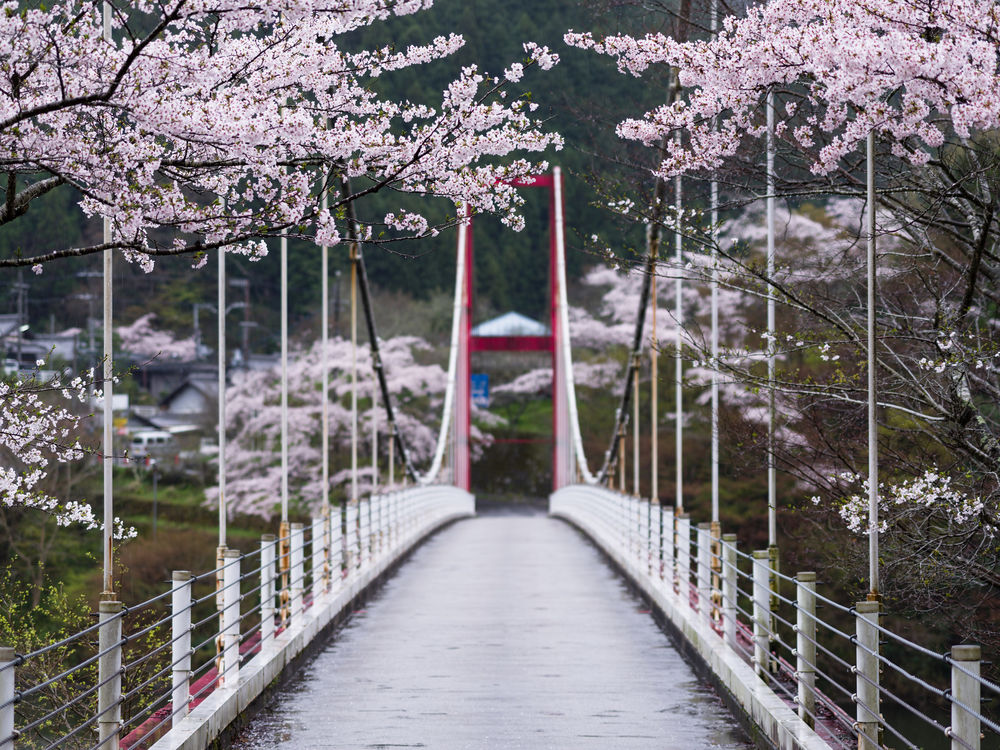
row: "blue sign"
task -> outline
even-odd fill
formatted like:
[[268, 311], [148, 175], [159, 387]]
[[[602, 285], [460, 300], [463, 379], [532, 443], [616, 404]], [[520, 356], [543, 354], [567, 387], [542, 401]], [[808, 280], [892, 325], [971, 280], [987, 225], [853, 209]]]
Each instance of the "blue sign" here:
[[489, 376], [486, 374], [471, 374], [470, 378], [471, 384], [471, 400], [474, 405], [479, 408], [488, 408], [490, 403], [489, 394]]

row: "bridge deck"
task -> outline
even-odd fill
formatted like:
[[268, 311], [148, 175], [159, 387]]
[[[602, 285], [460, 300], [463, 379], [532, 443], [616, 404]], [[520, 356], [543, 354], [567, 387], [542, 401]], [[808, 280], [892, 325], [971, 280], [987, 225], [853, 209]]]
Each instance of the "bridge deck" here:
[[699, 680], [619, 578], [572, 528], [542, 515], [491, 514], [457, 524], [431, 539], [310, 665], [287, 692], [277, 697], [234, 744], [240, 750], [271, 748], [423, 747], [440, 748], [744, 748], [749, 746], [715, 695]]

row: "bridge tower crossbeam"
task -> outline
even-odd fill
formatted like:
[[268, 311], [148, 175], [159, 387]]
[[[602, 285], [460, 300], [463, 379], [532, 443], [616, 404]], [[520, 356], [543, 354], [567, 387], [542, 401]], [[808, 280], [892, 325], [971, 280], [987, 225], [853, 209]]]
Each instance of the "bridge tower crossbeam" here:
[[475, 336], [471, 334], [474, 291], [474, 265], [472, 217], [467, 215], [466, 220], [459, 228], [459, 258], [464, 257], [464, 286], [460, 328], [452, 452], [454, 485], [469, 491], [471, 484], [471, 452], [470, 448], [471, 416], [471, 353], [476, 352], [551, 352], [553, 368], [553, 491], [575, 482], [575, 463], [569, 423], [569, 406], [565, 372], [566, 365], [562, 337], [566, 335], [559, 310], [561, 267], [565, 265], [565, 247], [563, 225], [562, 179], [560, 170], [557, 166], [551, 173], [523, 178], [510, 183], [519, 188], [547, 188], [549, 192], [549, 218], [550, 336]]

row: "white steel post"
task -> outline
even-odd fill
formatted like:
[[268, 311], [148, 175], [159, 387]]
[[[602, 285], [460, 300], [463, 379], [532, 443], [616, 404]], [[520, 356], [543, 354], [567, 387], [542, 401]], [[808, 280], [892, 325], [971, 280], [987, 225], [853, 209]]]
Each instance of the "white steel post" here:
[[[714, 173], [710, 184], [711, 262], [712, 266], [710, 287], [711, 303], [711, 354], [712, 360], [711, 381], [711, 521], [717, 527], [720, 521], [719, 510], [719, 382], [718, 362], [719, 354], [718, 236], [717, 232], [718, 220], [718, 183], [714, 178]], [[710, 7], [710, 29], [713, 40], [717, 35], [717, 2], [713, 0]]]
[[881, 744], [879, 740], [880, 721], [879, 666], [879, 632], [876, 626], [878, 622], [880, 605], [878, 601], [863, 601], [855, 604], [856, 620], [856, 714], [858, 733], [858, 750], [878, 750]]
[[[103, 467], [103, 599], [113, 600], [113, 462], [114, 458], [113, 435], [113, 257], [112, 249], [104, 249], [103, 254], [103, 371], [102, 385], [103, 405], [103, 445], [102, 449]], [[102, 33], [104, 41], [112, 46], [112, 8], [110, 2], [104, 2], [102, 10]], [[112, 225], [110, 219], [103, 218], [103, 241], [108, 246], [112, 240]]]
[[711, 534], [712, 524], [707, 522], [697, 524], [697, 581], [698, 603], [699, 612], [707, 624], [711, 625], [713, 608], [712, 603], [712, 589], [711, 585], [712, 573], [711, 565], [713, 540]]
[[738, 542], [736, 534], [726, 534], [722, 536], [723, 550], [723, 577], [722, 600], [723, 628], [724, 641], [731, 649], [736, 649], [737, 620], [738, 570]]
[[980, 716], [981, 698], [981, 684], [979, 679], [981, 667], [981, 647], [977, 645], [956, 645], [951, 648], [951, 695], [952, 699], [951, 712], [951, 750], [979, 750], [981, 726]]
[[172, 578], [171, 620], [172, 656], [172, 721], [174, 725], [189, 713], [189, 691], [191, 664], [191, 582], [192, 576], [189, 571], [173, 571]]
[[280, 239], [280, 269], [281, 339], [281, 401], [280, 405], [281, 431], [281, 519], [283, 524], [287, 524], [288, 518], [289, 487], [288, 478], [289, 459], [288, 454], [288, 302], [287, 236], [283, 233]]
[[238, 685], [240, 661], [239, 647], [240, 643], [240, 603], [241, 553], [235, 549], [227, 549], [224, 553], [225, 570], [224, 574], [223, 657], [221, 676], [222, 687], [235, 689]]
[[[683, 487], [683, 397], [682, 393], [683, 377], [682, 343], [683, 339], [683, 278], [683, 240], [680, 228], [682, 213], [682, 178], [678, 175], [675, 179], [675, 203], [677, 227], [675, 233], [675, 337], [675, 455], [676, 493], [675, 504], [679, 515], [684, 512]], [[677, 140], [679, 146], [680, 136], [678, 131]]]
[[122, 602], [104, 600], [99, 602], [99, 631], [98, 646], [100, 655], [98, 662], [98, 707], [99, 747], [103, 750], [117, 750], [119, 743], [119, 735], [121, 719], [121, 680]]
[[875, 134], [872, 130], [867, 136], [866, 171], [867, 206], [866, 223], [867, 245], [867, 360], [868, 415], [869, 539], [869, 563], [870, 599], [877, 599], [879, 594], [878, 525], [879, 514], [878, 481], [879, 474], [876, 375], [877, 361], [875, 324], [876, 286], [876, 244], [874, 168]]
[[11, 647], [0, 647], [0, 750], [13, 750], [14, 746], [15, 712], [15, 662], [16, 656], [15, 649]]
[[226, 292], [225, 251], [221, 247], [218, 252], [217, 304], [218, 308], [217, 324], [218, 328], [217, 364], [218, 372], [217, 388], [218, 388], [217, 410], [219, 452], [218, 457], [218, 478], [219, 488], [218, 511], [218, 547], [223, 550], [227, 545], [226, 475], [226, 365]]
[[775, 343], [776, 337], [774, 280], [775, 268], [775, 190], [774, 165], [775, 155], [774, 130], [774, 119], [775, 115], [773, 93], [769, 91], [766, 105], [767, 131], [766, 157], [767, 161], [766, 217], [767, 231], [766, 267], [768, 280], [767, 297], [767, 339], [766, 343], [767, 359], [768, 397], [767, 468], [768, 476], [768, 546], [773, 547], [777, 546], [776, 502], [776, 467], [774, 459], [774, 437], [776, 416], [774, 383], [775, 375]]
[[815, 726], [816, 639], [817, 635], [816, 620], [816, 572], [799, 572], [796, 577], [797, 583], [796, 655], [797, 698], [799, 716], [810, 728]]
[[678, 591], [682, 601], [686, 606], [690, 601], [690, 584], [691, 554], [690, 545], [691, 537], [689, 516], [683, 512], [676, 516], [676, 546], [678, 577]]
[[762, 675], [769, 671], [769, 650], [771, 615], [770, 576], [769, 554], [767, 550], [754, 550], [753, 555], [753, 585], [752, 589], [754, 620], [753, 625], [754, 647], [754, 664], [757, 674]]
[[[321, 246], [321, 365], [322, 373], [321, 456], [322, 506], [328, 516], [330, 503], [329, 496], [329, 279], [328, 248], [325, 244]], [[325, 185], [321, 197], [321, 210], [325, 212], [328, 208], [328, 191]]]
[[266, 650], [273, 640], [275, 631], [274, 617], [275, 613], [274, 598], [275, 594], [274, 590], [275, 538], [273, 534], [263, 534], [261, 541], [261, 588], [260, 597], [261, 619], [261, 651]]
[[291, 523], [291, 611], [292, 621], [297, 627], [300, 623], [299, 616], [303, 610], [304, 570], [304, 534], [303, 523]]

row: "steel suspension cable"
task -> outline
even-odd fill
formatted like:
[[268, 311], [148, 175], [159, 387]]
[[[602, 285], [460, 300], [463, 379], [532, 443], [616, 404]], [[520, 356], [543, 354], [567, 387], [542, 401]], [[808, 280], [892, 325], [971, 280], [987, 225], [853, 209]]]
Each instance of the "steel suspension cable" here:
[[[396, 414], [381, 357], [370, 290], [363, 253], [361, 252], [352, 201], [347, 203], [348, 222], [348, 237], [353, 242], [358, 242], [358, 250], [353, 261], [356, 266], [358, 284], [370, 345], [373, 366], [391, 429], [391, 437], [407, 475], [416, 482], [426, 484], [432, 483], [440, 471], [447, 434], [454, 402], [454, 387], [457, 358], [459, 323], [461, 315], [461, 294], [464, 283], [465, 247], [463, 228], [459, 228], [460, 235], [456, 284], [456, 299], [449, 355], [449, 365], [442, 421], [434, 457], [430, 469], [423, 475], [419, 474], [413, 464], [396, 421]], [[345, 199], [350, 197], [349, 179], [343, 178], [342, 189]]]
[[[617, 454], [618, 441], [622, 439], [621, 428], [628, 420], [628, 412], [632, 394], [633, 373], [639, 369], [646, 314], [649, 302], [653, 278], [655, 274], [659, 251], [662, 213], [666, 195], [666, 181], [657, 176], [654, 191], [654, 195], [649, 227], [647, 234], [647, 257], [632, 343], [630, 362], [625, 376], [623, 393], [613, 429], [609, 447], [604, 457], [604, 463], [596, 475], [596, 483], [602, 483], [613, 469]], [[654, 430], [658, 427], [654, 423], [650, 428]]]

